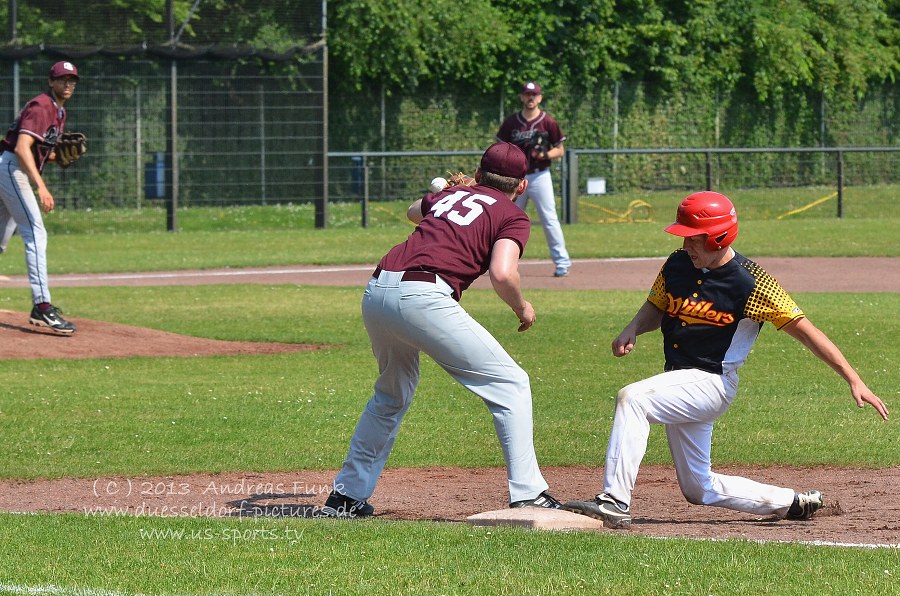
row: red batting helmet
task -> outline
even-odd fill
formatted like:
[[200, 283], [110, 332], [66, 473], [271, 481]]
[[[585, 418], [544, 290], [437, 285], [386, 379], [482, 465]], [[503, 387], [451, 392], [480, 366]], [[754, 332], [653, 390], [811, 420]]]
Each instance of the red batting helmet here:
[[735, 207], [727, 197], [719, 193], [708, 191], [691, 194], [680, 203], [677, 211], [676, 222], [666, 227], [665, 231], [677, 236], [688, 237], [706, 234], [707, 238], [706, 246], [708, 250], [720, 250], [726, 248], [736, 239], [738, 232], [738, 222]]

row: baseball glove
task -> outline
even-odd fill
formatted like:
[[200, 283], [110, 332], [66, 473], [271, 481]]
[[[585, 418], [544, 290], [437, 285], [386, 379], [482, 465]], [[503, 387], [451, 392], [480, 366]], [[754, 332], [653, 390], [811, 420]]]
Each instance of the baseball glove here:
[[532, 159], [541, 160], [548, 160], [547, 153], [550, 149], [549, 136], [546, 131], [536, 130], [533, 134], [530, 145], [530, 154]]
[[61, 167], [66, 168], [79, 159], [87, 152], [86, 137], [83, 133], [75, 132], [66, 132], [61, 135], [55, 146], [56, 160], [57, 164]]
[[448, 180], [448, 187], [453, 186], [474, 186], [476, 183], [475, 179], [471, 177], [460, 171], [456, 173], [450, 173]]

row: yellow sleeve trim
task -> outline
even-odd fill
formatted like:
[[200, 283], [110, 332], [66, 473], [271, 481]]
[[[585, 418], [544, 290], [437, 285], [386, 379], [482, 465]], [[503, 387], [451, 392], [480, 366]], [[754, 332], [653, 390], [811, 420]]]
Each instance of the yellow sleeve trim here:
[[748, 299], [745, 309], [745, 316], [755, 322], [760, 323], [768, 321], [774, 324], [779, 329], [799, 317], [804, 316], [803, 312], [777, 281], [759, 266], [749, 268], [756, 281], [756, 284]]

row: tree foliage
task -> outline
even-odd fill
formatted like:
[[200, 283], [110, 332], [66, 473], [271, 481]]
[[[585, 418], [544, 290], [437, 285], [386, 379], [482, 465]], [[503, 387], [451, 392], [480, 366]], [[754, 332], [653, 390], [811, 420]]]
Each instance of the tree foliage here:
[[480, 88], [503, 77], [506, 65], [503, 57], [514, 51], [515, 34], [505, 22], [502, 13], [484, 0], [352, 0], [330, 3], [328, 42], [334, 71], [340, 81], [358, 89], [364, 89], [375, 83], [386, 85], [389, 90], [410, 90], [426, 83], [463, 81]]
[[[17, 1], [17, 42], [22, 45], [50, 44], [81, 45], [101, 45], [143, 41], [147, 39], [164, 41], [168, 33], [165, 20], [166, 12], [166, 0], [99, 0], [92, 2], [61, 2], [50, 0]], [[175, 0], [174, 9], [176, 18], [184, 19], [187, 15], [191, 4], [190, 0]]]
[[[172, 32], [167, 19], [167, 0], [94, 0], [90, 2], [60, 2], [56, 0], [17, 0], [17, 27], [16, 44], [23, 45], [52, 44], [66, 46], [126, 46], [144, 43], [165, 44], [171, 41], [170, 34], [179, 35], [178, 42], [184, 45], [233, 45], [281, 51], [291, 47], [306, 45], [320, 34], [322, 18], [317, 18], [321, 0], [266, 0], [256, 3], [221, 0], [172, 0], [173, 17]], [[7, 16], [6, 6], [1, 6], [0, 15]]]
[[[546, 87], [587, 90], [612, 82], [644, 82], [660, 93], [687, 85], [697, 93], [750, 93], [761, 102], [794, 94], [823, 97], [832, 102], [852, 102], [873, 84], [895, 79], [900, 68], [900, 0], [551, 0], [331, 0], [327, 5], [331, 84], [353, 90], [382, 87], [389, 92], [406, 92], [422, 87], [467, 86], [477, 90], [515, 89], [522, 80], [539, 79]], [[18, 45], [55, 44], [107, 45], [167, 42], [166, 0], [99, 0], [79, 3], [48, 0], [18, 0]], [[175, 28], [185, 25], [180, 41], [187, 44], [233, 44], [280, 51], [318, 40], [321, 0], [260, 0], [254, 3], [228, 0], [173, 0]]]
[[898, 48], [890, 39], [896, 40], [897, 22], [888, 17], [883, 3], [864, 0], [819, 0], [812, 2], [801, 0], [784, 0], [776, 5], [748, 3], [747, 9], [750, 16], [744, 34], [747, 43], [742, 65], [760, 99], [797, 90], [812, 90], [833, 98], [850, 97], [864, 93], [870, 82], [895, 77], [898, 67]]
[[688, 83], [700, 93], [752, 90], [760, 101], [791, 93], [815, 93], [834, 100], [849, 100], [864, 93], [870, 84], [895, 78], [900, 67], [900, 35], [898, 31], [899, 0], [732, 0], [726, 3], [718, 0], [346, 0], [330, 3], [330, 45], [336, 72], [358, 88], [382, 82], [390, 90], [410, 90], [422, 85], [458, 81], [492, 90], [527, 79], [539, 79], [551, 87], [585, 88], [612, 81], [645, 81], [661, 91]]

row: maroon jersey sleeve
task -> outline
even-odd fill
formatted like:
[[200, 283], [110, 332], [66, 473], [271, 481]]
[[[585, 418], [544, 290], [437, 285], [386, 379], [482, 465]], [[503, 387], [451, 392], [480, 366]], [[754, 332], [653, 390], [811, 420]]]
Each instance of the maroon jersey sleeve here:
[[5, 151], [14, 151], [20, 134], [27, 134], [35, 139], [32, 149], [37, 167], [41, 172], [48, 158], [64, 128], [66, 117], [66, 111], [51, 98], [47, 92], [30, 100], [22, 110], [9, 130], [0, 147]]
[[417, 270], [434, 272], [442, 277], [454, 290], [454, 297], [458, 300], [464, 290], [489, 269], [493, 246], [499, 239], [510, 239], [517, 243], [523, 252], [530, 233], [530, 221], [527, 215], [504, 194], [490, 187], [478, 185], [474, 187], [455, 186], [438, 193], [425, 195], [422, 202], [423, 219], [406, 241], [392, 248], [379, 264], [384, 270], [395, 271]]

